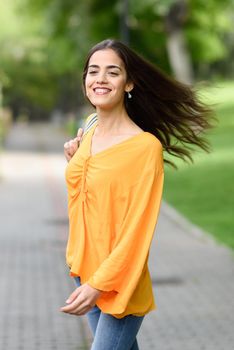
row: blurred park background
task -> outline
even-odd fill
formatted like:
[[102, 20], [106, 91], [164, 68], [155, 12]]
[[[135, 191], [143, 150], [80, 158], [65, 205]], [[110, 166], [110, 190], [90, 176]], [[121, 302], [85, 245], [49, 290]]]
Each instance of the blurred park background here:
[[206, 154], [194, 150], [194, 164], [183, 164], [178, 161], [178, 171], [166, 167], [166, 176], [164, 198], [191, 221], [205, 230], [227, 246], [234, 248], [234, 187], [233, 183], [234, 171], [234, 0], [85, 0], [81, 1], [65, 0], [9, 0], [0, 2], [0, 128], [1, 150], [4, 151], [4, 143], [14, 123], [35, 123], [42, 122], [55, 123], [65, 130], [68, 138], [73, 136], [89, 110], [83, 95], [81, 84], [81, 72], [86, 55], [91, 46], [108, 37], [121, 39], [142, 55], [179, 80], [194, 85], [198, 90], [202, 99], [214, 106], [218, 120], [217, 126], [207, 134], [212, 146], [212, 153]]

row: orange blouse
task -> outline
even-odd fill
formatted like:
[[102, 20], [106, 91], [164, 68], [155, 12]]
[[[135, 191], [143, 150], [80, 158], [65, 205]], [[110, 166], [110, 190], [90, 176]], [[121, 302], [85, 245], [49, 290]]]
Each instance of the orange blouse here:
[[66, 178], [68, 193], [69, 237], [67, 246], [66, 257], [71, 276], [80, 276], [82, 284], [86, 282], [93, 287], [103, 292], [95, 304], [105, 313], [109, 313], [118, 318], [131, 314], [142, 316], [155, 308], [151, 279], [147, 265], [149, 251], [159, 211], [162, 193], [164, 176], [163, 167], [162, 145], [154, 135], [148, 132], [141, 132], [92, 156], [90, 153], [92, 137], [96, 126], [96, 122], [85, 135], [79, 148], [68, 164], [66, 170]]

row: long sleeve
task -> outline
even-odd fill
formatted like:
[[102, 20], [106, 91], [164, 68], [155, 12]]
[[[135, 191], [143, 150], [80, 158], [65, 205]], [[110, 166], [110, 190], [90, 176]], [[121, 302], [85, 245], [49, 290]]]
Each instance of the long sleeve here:
[[[147, 263], [150, 246], [154, 232], [160, 207], [163, 185], [163, 155], [161, 143], [155, 136], [148, 132], [139, 133], [92, 156], [90, 150], [96, 123], [95, 118], [91, 128], [85, 135], [77, 152], [68, 164], [66, 171], [66, 179], [68, 191], [69, 229], [69, 236], [66, 253], [66, 258], [70, 271], [70, 276], [79, 276], [82, 283], [88, 283], [95, 288], [103, 291], [96, 303], [103, 312], [108, 313], [120, 318], [128, 314], [143, 315], [155, 308], [153, 290]], [[84, 190], [80, 196], [81, 188]]]
[[123, 219], [118, 229], [117, 237], [110, 255], [104, 260], [96, 271], [87, 282], [95, 288], [108, 292], [116, 292], [120, 294], [123, 292], [124, 296], [123, 304], [127, 303], [135, 289], [148, 258], [149, 251], [155, 228], [160, 207], [163, 185], [163, 180], [164, 176], [163, 169], [162, 150], [158, 143], [146, 156], [145, 166], [142, 170], [141, 175], [129, 189], [127, 197], [127, 209]]

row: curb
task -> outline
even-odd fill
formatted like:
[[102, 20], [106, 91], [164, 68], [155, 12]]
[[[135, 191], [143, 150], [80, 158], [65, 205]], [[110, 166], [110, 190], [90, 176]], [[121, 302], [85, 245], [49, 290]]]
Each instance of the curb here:
[[182, 230], [200, 241], [204, 243], [206, 243], [219, 248], [222, 248], [231, 252], [232, 253], [232, 249], [225, 245], [224, 244], [213, 237], [212, 234], [207, 231], [204, 230], [191, 222], [187, 219], [173, 207], [171, 205], [164, 201], [162, 201], [161, 210], [163, 215], [164, 215], [170, 219], [168, 220], [170, 220], [175, 223], [177, 227], [181, 228]]

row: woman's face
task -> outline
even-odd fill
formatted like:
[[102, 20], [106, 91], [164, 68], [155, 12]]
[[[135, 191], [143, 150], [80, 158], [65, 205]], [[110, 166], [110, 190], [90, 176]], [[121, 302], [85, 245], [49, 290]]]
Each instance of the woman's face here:
[[113, 108], [117, 106], [123, 105], [124, 99], [124, 95], [126, 91], [130, 91], [133, 87], [132, 83], [127, 83], [127, 76], [124, 64], [120, 57], [111, 49], [106, 49], [97, 51], [92, 55], [89, 61], [88, 66], [87, 74], [85, 80], [85, 87], [86, 95], [90, 101], [94, 106], [106, 109], [107, 108]]

